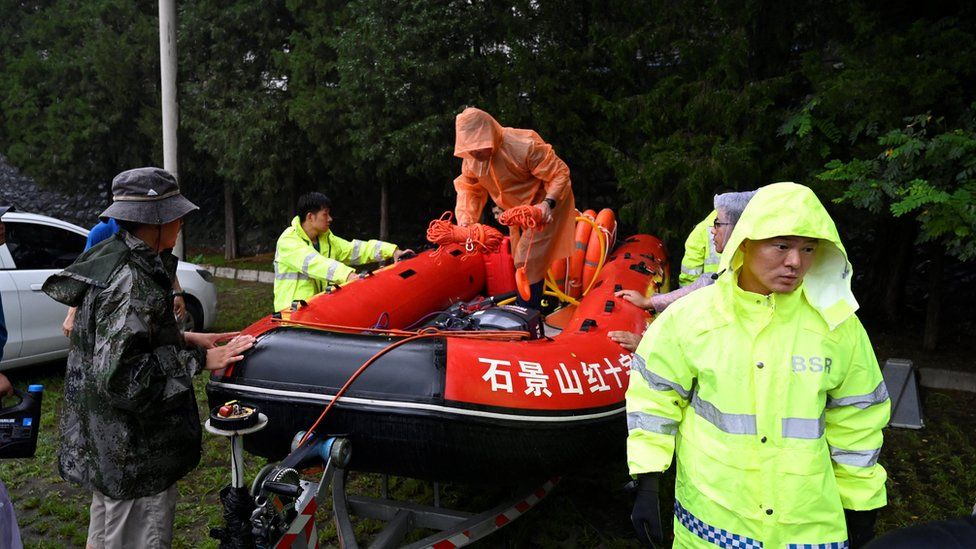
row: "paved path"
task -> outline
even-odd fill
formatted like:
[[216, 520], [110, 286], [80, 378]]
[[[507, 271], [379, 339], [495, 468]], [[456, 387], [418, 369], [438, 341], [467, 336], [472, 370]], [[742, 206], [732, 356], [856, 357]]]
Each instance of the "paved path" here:
[[212, 265], [200, 265], [200, 267], [205, 269], [220, 278], [233, 279], [252, 282], [256, 282], [272, 284], [274, 281], [274, 273], [272, 272], [247, 269], [238, 269], [230, 267], [216, 267]]

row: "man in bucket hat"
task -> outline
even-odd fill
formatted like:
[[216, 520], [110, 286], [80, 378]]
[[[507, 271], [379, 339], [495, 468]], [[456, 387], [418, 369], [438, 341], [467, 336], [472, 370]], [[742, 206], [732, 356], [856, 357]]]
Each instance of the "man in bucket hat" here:
[[175, 482], [192, 470], [200, 460], [201, 430], [191, 377], [202, 370], [218, 370], [243, 358], [241, 353], [253, 345], [254, 338], [233, 333], [213, 334], [181, 333], [174, 316], [171, 287], [178, 259], [171, 255], [184, 215], [199, 208], [182, 196], [174, 176], [160, 168], [140, 168], [122, 172], [112, 181], [113, 202], [100, 216], [117, 220], [121, 229], [110, 239], [80, 255], [70, 267], [46, 280], [42, 290], [56, 300], [78, 309], [71, 336], [61, 420], [60, 472], [63, 478], [93, 490], [88, 548], [141, 547], [170, 547], [176, 500]]

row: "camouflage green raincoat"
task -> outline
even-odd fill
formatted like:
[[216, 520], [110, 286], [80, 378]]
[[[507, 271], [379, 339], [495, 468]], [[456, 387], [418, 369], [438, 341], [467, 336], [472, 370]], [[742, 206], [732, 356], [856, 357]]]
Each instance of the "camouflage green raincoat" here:
[[174, 317], [171, 290], [177, 259], [167, 252], [158, 255], [141, 240], [121, 229], [116, 235], [81, 255], [70, 267], [46, 280], [42, 290], [57, 301], [78, 308], [70, 343], [61, 420], [60, 470], [62, 477], [117, 499], [131, 499], [160, 493], [193, 469], [200, 460], [201, 428], [191, 378], [205, 366], [206, 354], [202, 349], [188, 349]]

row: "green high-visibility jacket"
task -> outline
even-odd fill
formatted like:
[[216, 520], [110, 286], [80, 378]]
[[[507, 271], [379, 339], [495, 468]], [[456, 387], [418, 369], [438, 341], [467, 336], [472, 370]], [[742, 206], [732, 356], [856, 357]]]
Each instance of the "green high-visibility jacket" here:
[[717, 217], [717, 212], [713, 210], [708, 216], [696, 225], [687, 238], [685, 244], [685, 251], [681, 263], [681, 271], [679, 277], [679, 284], [682, 288], [694, 282], [704, 273], [717, 273], [720, 257], [716, 251], [711, 231], [713, 224]]
[[[675, 547], [847, 547], [847, 536], [843, 509], [868, 510], [886, 505], [886, 472], [877, 461], [890, 411], [888, 395], [870, 341], [854, 312], [857, 305], [850, 291], [851, 266], [830, 217], [810, 189], [795, 184], [774, 184], [760, 190], [745, 210], [722, 257], [721, 268], [729, 268], [715, 283], [674, 303], [651, 324], [636, 352], [627, 393], [629, 470], [632, 475], [665, 471], [676, 453]], [[763, 296], [742, 290], [736, 285], [743, 260], [739, 245], [746, 238], [757, 240], [787, 234], [821, 239], [813, 263], [801, 286], [791, 293]]]
[[296, 216], [289, 227], [283, 231], [277, 242], [274, 263], [274, 307], [277, 312], [289, 307], [294, 300], [305, 300], [322, 291], [329, 282], [344, 282], [354, 270], [346, 265], [359, 265], [391, 258], [397, 248], [395, 244], [374, 240], [365, 241], [357, 240], [347, 241], [335, 235], [331, 230], [318, 236], [318, 251], [314, 248], [310, 239], [301, 226], [300, 219]]

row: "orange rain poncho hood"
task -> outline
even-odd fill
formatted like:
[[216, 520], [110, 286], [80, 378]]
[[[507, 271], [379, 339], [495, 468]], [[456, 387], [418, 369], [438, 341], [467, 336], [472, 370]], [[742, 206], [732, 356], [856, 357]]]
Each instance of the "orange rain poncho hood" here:
[[[548, 196], [555, 198], [557, 204], [552, 213], [554, 220], [542, 229], [524, 233], [529, 238], [521, 239], [522, 232], [512, 227], [511, 232], [516, 267], [524, 262], [529, 281], [542, 280], [551, 261], [570, 256], [573, 247], [576, 209], [571, 185], [569, 168], [535, 131], [501, 126], [492, 116], [480, 109], [468, 107], [456, 117], [456, 131], [455, 156], [462, 158], [461, 175], [454, 180], [457, 197], [455, 213], [459, 224], [466, 225], [478, 222], [489, 195], [502, 210], [508, 210], [517, 206], [537, 204]], [[491, 149], [490, 159], [484, 161], [476, 160], [471, 152], [480, 149]]]
[[484, 149], [497, 149], [503, 138], [504, 128], [489, 114], [476, 108], [468, 107], [456, 117], [456, 138], [454, 155], [461, 158], [474, 160], [470, 153], [475, 150]]

